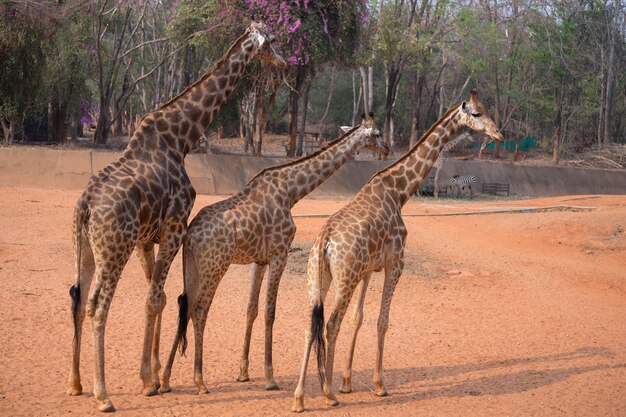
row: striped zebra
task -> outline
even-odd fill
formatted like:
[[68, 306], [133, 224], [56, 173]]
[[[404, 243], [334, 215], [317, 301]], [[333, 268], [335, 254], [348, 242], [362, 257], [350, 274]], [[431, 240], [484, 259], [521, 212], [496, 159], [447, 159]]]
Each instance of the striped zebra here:
[[474, 175], [466, 175], [460, 176], [455, 174], [452, 178], [448, 180], [448, 194], [456, 187], [457, 191], [456, 195], [459, 196], [466, 188], [469, 189], [470, 197], [473, 195], [472, 184], [474, 184], [478, 181]]

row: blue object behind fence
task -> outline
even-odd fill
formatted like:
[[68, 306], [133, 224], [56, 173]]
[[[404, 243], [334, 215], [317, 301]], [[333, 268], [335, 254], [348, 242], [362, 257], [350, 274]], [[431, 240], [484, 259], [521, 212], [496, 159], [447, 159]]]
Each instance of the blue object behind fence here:
[[[527, 151], [535, 149], [538, 147], [538, 141], [536, 137], [529, 136], [520, 139], [519, 144], [519, 151]], [[515, 152], [515, 140], [505, 140], [501, 145], [501, 149], [506, 151]], [[495, 150], [495, 142], [491, 142], [485, 149], [491, 150]], [[479, 143], [475, 143], [471, 145], [472, 149], [476, 149], [480, 148], [481, 144]]]

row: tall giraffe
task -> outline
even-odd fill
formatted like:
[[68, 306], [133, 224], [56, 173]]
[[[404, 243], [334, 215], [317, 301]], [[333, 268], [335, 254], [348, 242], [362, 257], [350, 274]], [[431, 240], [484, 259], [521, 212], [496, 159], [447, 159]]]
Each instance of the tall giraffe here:
[[[442, 148], [459, 127], [466, 126], [500, 141], [502, 137], [480, 100], [477, 92], [472, 92], [469, 100], [452, 108], [422, 136], [413, 148], [392, 165], [373, 176], [351, 201], [328, 220], [318, 235], [310, 253], [307, 270], [308, 288], [311, 307], [309, 327], [305, 331], [305, 349], [299, 381], [295, 391], [292, 411], [301, 412], [304, 408], [304, 385], [311, 347], [315, 342], [318, 368], [323, 391], [328, 405], [338, 405], [337, 400], [331, 389], [335, 345], [340, 326], [354, 291], [359, 283], [358, 299], [354, 313], [354, 324], [350, 346], [340, 392], [351, 393], [351, 369], [357, 334], [363, 319], [363, 304], [371, 272], [385, 270], [385, 279], [377, 328], [378, 332], [378, 342], [374, 375], [375, 393], [379, 396], [388, 395], [382, 381], [382, 363], [384, 340], [388, 325], [389, 310], [393, 292], [403, 269], [403, 254], [407, 232], [401, 217], [401, 209], [428, 173]], [[324, 338], [324, 300], [332, 281], [335, 292], [335, 305], [326, 325], [326, 338]]]
[[[86, 314], [92, 319], [95, 350], [94, 394], [100, 411], [115, 411], [114, 407], [106, 392], [104, 373], [104, 336], [108, 311], [120, 275], [134, 248], [140, 259], [149, 287], [146, 303], [146, 320], [140, 374], [144, 386], [143, 393], [148, 396], [157, 393], [160, 364], [158, 358], [161, 315], [166, 302], [163, 288], [170, 265], [181, 244], [186, 231], [188, 217], [195, 198], [195, 192], [184, 169], [184, 158], [207, 127], [228, 95], [232, 92], [245, 67], [255, 55], [283, 68], [285, 63], [273, 46], [273, 38], [262, 23], [252, 23], [245, 33], [235, 41], [223, 58], [183, 92], [154, 111], [145, 115], [120, 158], [92, 177], [76, 206], [73, 219], [73, 237], [76, 273], [76, 284], [70, 288], [74, 329], [74, 334], [68, 394], [79, 396], [82, 392], [79, 370], [82, 325]], [[155, 262], [154, 243], [159, 245]], [[91, 282], [95, 274], [95, 282], [91, 288]]]
[[295, 203], [312, 191], [340, 167], [358, 150], [365, 147], [385, 154], [389, 152], [373, 122], [373, 118], [368, 118], [326, 147], [311, 155], [289, 163], [263, 170], [248, 182], [242, 191], [227, 199], [203, 208], [189, 225], [187, 236], [183, 245], [184, 279], [184, 292], [179, 298], [180, 309], [179, 326], [169, 358], [162, 375], [160, 392], [170, 391], [169, 380], [177, 346], [181, 346], [181, 353], [186, 349], [186, 329], [189, 319], [193, 320], [195, 339], [194, 380], [200, 394], [208, 392], [202, 376], [203, 335], [208, 312], [219, 283], [231, 264], [253, 264], [247, 312], [247, 322], [238, 381], [248, 381], [249, 347], [253, 324], [258, 312], [258, 304], [261, 282], [269, 264], [269, 272], [265, 318], [265, 364], [266, 390], [279, 389], [273, 377], [272, 352], [272, 334], [279, 283], [287, 260], [289, 248], [297, 230], [290, 211]]

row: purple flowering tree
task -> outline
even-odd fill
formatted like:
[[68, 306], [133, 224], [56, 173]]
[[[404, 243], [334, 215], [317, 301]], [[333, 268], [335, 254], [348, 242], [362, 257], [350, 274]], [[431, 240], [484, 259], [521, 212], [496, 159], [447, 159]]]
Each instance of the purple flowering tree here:
[[301, 132], [305, 130], [308, 89], [317, 69], [328, 62], [346, 63], [350, 61], [354, 53], [355, 45], [359, 32], [359, 20], [365, 8], [365, 2], [361, 0], [357, 1], [325, 0], [318, 1], [308, 0], [240, 0], [237, 4], [241, 14], [258, 21], [264, 21], [273, 31], [288, 63], [288, 68], [285, 74], [289, 90], [288, 108], [289, 120], [289, 142], [287, 156], [302, 155], [302, 135], [298, 136], [299, 100], [303, 99], [303, 113], [299, 128]]

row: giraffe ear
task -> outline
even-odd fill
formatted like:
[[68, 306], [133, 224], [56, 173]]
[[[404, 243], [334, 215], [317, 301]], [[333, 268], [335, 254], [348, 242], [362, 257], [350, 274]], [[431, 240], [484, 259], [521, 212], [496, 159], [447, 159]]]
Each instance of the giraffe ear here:
[[473, 113], [473, 110], [471, 105], [465, 101], [462, 104], [462, 108], [465, 112], [470, 114]]
[[346, 133], [352, 129], [352, 127], [350, 126], [340, 126], [340, 130], [344, 133]]

